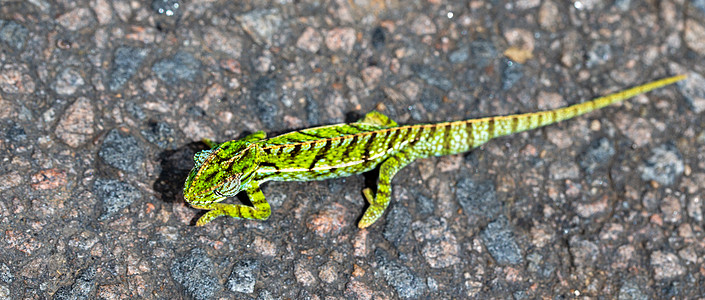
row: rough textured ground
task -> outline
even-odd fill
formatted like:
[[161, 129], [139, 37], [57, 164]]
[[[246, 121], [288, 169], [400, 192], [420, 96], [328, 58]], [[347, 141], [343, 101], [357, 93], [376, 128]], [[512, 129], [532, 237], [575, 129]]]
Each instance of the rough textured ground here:
[[[705, 78], [705, 1], [578, 0], [466, 1], [455, 4], [438, 1], [254, 1], [0, 0], [0, 299], [160, 298], [314, 299], [479, 298], [698, 298], [705, 294], [705, 219]], [[467, 155], [419, 160], [400, 172], [394, 180], [394, 200], [384, 218], [366, 231], [355, 227], [365, 205], [360, 189], [374, 183], [375, 174], [319, 182], [266, 184], [263, 191], [273, 205], [273, 215], [266, 223], [221, 218], [199, 229], [191, 225], [202, 212], [185, 206], [180, 190], [202, 138], [230, 140], [261, 129], [272, 135], [310, 126], [350, 121], [375, 108], [401, 123], [418, 123], [541, 110], [579, 102], [613, 91], [678, 73], [690, 74], [689, 80], [586, 116], [543, 129], [498, 139]]]

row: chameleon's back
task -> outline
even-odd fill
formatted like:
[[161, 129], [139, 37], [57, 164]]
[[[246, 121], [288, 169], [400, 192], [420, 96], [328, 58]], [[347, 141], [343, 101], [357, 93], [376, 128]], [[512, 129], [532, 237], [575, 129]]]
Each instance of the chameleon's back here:
[[294, 181], [317, 180], [340, 177], [369, 171], [391, 154], [402, 148], [406, 143], [399, 143], [404, 139], [397, 134], [395, 124], [386, 125], [363, 123], [340, 124], [311, 128], [282, 135], [263, 141], [262, 147], [265, 156], [260, 166], [258, 181]]

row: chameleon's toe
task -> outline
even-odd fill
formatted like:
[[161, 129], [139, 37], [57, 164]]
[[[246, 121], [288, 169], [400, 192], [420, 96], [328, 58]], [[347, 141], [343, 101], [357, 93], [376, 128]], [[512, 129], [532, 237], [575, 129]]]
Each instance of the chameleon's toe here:
[[223, 215], [223, 212], [219, 210], [210, 210], [198, 219], [196, 223], [196, 226], [201, 226], [205, 225], [210, 222], [214, 219], [218, 217]]
[[370, 205], [365, 212], [358, 225], [359, 228], [365, 228], [370, 226], [380, 218], [384, 211], [384, 207], [375, 205]]
[[373, 205], [375, 197], [374, 196], [372, 192], [371, 188], [364, 188], [362, 191], [364, 196], [368, 203], [368, 204]]

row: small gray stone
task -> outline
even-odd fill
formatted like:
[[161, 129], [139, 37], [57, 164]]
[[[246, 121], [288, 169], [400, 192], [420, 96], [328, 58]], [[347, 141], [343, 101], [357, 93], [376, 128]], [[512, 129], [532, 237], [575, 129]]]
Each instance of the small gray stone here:
[[424, 281], [411, 272], [406, 266], [402, 265], [395, 261], [391, 260], [388, 253], [380, 248], [375, 250], [375, 256], [379, 267], [379, 271], [389, 285], [393, 287], [397, 293], [399, 297], [408, 299], [411, 298], [419, 298], [425, 289]]
[[670, 280], [683, 275], [686, 271], [686, 269], [682, 264], [680, 260], [676, 254], [668, 252], [662, 251], [656, 251], [651, 254], [650, 259], [650, 263], [654, 273], [654, 279], [659, 280]]
[[462, 63], [466, 61], [470, 56], [470, 51], [469, 47], [465, 46], [458, 49], [450, 53], [449, 57], [449, 61], [453, 63]]
[[110, 77], [108, 85], [111, 91], [115, 91], [121, 88], [137, 71], [142, 62], [147, 55], [147, 50], [138, 48], [128, 47], [120, 47], [115, 52], [109, 77]]
[[228, 279], [227, 286], [230, 290], [234, 292], [249, 293], [253, 293], [256, 281], [256, 277], [255, 270], [257, 270], [259, 266], [259, 262], [255, 260], [241, 260], [236, 262], [230, 275]]
[[18, 123], [10, 120], [10, 124], [2, 127], [5, 127], [4, 132], [6, 129], [5, 136], [6, 140], [10, 141], [13, 143], [22, 143], [26, 142], [28, 137], [26, 132], [23, 126]]
[[654, 149], [651, 156], [647, 160], [640, 168], [642, 173], [641, 178], [646, 181], [653, 180], [663, 185], [670, 185], [674, 183], [677, 177], [681, 175], [684, 171], [684, 164], [683, 157], [675, 146], [669, 143], [670, 144], [664, 144]]
[[598, 169], [601, 172], [605, 170], [609, 161], [616, 152], [611, 142], [606, 138], [601, 138], [591, 144], [585, 152], [579, 159], [579, 164], [584, 170], [586, 174], [590, 175], [594, 174]]
[[274, 39], [274, 35], [280, 31], [280, 27], [283, 21], [281, 13], [275, 9], [263, 10], [259, 9], [250, 11], [242, 15], [236, 17], [236, 19], [247, 33], [257, 42], [271, 44]]
[[445, 73], [425, 65], [415, 64], [411, 66], [413, 72], [428, 84], [435, 86], [445, 91], [449, 91], [453, 87], [453, 83], [449, 79], [445, 77]]
[[11, 272], [10, 268], [4, 263], [3, 262], [0, 266], [0, 280], [6, 283], [12, 283], [14, 279], [14, 275]]
[[588, 57], [586, 64], [587, 68], [593, 68], [594, 66], [603, 65], [612, 58], [612, 50], [609, 44], [601, 43], [595, 43], [592, 47], [587, 53]]
[[541, 278], [546, 279], [550, 278], [553, 274], [555, 270], [555, 266], [551, 263], [544, 259], [542, 255], [537, 253], [532, 253], [527, 255], [527, 259], [528, 263], [527, 270], [529, 272], [537, 275]]
[[276, 127], [280, 122], [280, 120], [276, 118], [278, 114], [279, 109], [276, 103], [278, 102], [278, 96], [276, 92], [276, 80], [269, 77], [262, 77], [254, 82], [254, 86], [252, 88], [252, 97], [255, 103], [258, 113], [258, 115], [264, 124], [268, 127]]
[[519, 246], [518, 246], [508, 221], [505, 216], [500, 216], [497, 220], [491, 223], [482, 231], [481, 235], [485, 245], [491, 255], [499, 265], [518, 264], [522, 262], [523, 260]]
[[694, 72], [688, 73], [688, 79], [683, 81], [679, 81], [677, 84], [686, 101], [695, 113], [699, 114], [705, 110], [705, 78], [698, 73]]
[[460, 263], [459, 252], [460, 254], [460, 247], [455, 236], [448, 229], [447, 221], [443, 218], [436, 217], [432, 217], [422, 221], [415, 222], [411, 225], [416, 241], [422, 245], [421, 252], [427, 263], [433, 268], [445, 268]]
[[307, 117], [309, 124], [320, 124], [320, 110], [317, 102], [316, 102], [311, 94], [307, 92], [306, 94], [305, 92], [306, 105], [305, 110], [306, 108]]
[[435, 202], [430, 198], [420, 194], [419, 193], [416, 197], [416, 213], [423, 215], [427, 215], [432, 214], [435, 210]]
[[11, 21], [0, 20], [0, 40], [13, 48], [18, 51], [22, 49], [26, 41], [29, 34], [29, 30], [21, 24]]
[[471, 42], [470, 47], [470, 60], [471, 64], [475, 66], [475, 68], [480, 69], [484, 68], [490, 64], [492, 60], [498, 56], [498, 52], [494, 46], [490, 41], [482, 40]]
[[138, 120], [142, 120], [146, 118], [146, 114], [144, 112], [138, 105], [131, 101], [130, 101], [125, 104], [125, 108], [128, 113], [133, 117]]
[[117, 129], [112, 129], [107, 135], [98, 153], [101, 158], [108, 164], [123, 171], [135, 173], [136, 171], [140, 170], [144, 160], [144, 152], [134, 137]]
[[105, 220], [111, 217], [118, 212], [140, 198], [141, 198], [141, 194], [138, 189], [125, 182], [111, 179], [97, 179], [94, 183], [93, 189], [98, 199], [100, 199], [103, 204], [103, 212], [100, 217], [100, 220]]
[[162, 122], [153, 122], [148, 125], [148, 128], [150, 129], [141, 131], [142, 135], [150, 142], [154, 144], [163, 149], [175, 149], [174, 138], [175, 132], [173, 128], [166, 123]]
[[84, 80], [80, 73], [75, 70], [71, 68], [65, 68], [57, 77], [54, 86], [56, 92], [61, 95], [71, 95], [75, 93], [79, 88], [85, 84]]
[[501, 204], [497, 201], [494, 183], [490, 180], [486, 180], [477, 182], [467, 177], [462, 177], [456, 186], [456, 198], [460, 205], [463, 209], [464, 213], [473, 219], [482, 219], [486, 222], [495, 218], [499, 212]]
[[408, 232], [412, 219], [411, 215], [405, 207], [398, 204], [393, 206], [386, 219], [385, 227], [383, 233], [384, 237], [389, 241], [395, 246], [398, 247], [401, 242], [405, 237]]
[[512, 61], [508, 59], [503, 59], [502, 68], [502, 89], [506, 91], [510, 89], [517, 82], [523, 77], [523, 69], [522, 65], [516, 62]]
[[586, 240], [581, 240], [576, 237], [569, 241], [569, 250], [571, 254], [573, 260], [573, 264], [580, 267], [587, 267], [594, 266], [599, 260], [600, 252], [598, 246], [594, 242]]
[[419, 100], [425, 109], [431, 112], [437, 111], [441, 106], [443, 97], [442, 92], [438, 89], [431, 87], [425, 87], [422, 92]]
[[189, 53], [183, 52], [179, 52], [169, 58], [161, 60], [153, 65], [152, 70], [159, 79], [170, 85], [176, 85], [185, 80], [192, 81], [200, 72], [200, 62]]
[[220, 289], [220, 285], [214, 272], [214, 266], [211, 260], [201, 248], [194, 248], [185, 257], [177, 258], [170, 268], [172, 278], [184, 287], [187, 293], [192, 297], [199, 300], [204, 299], [213, 299], [215, 295]]
[[632, 281], [628, 281], [622, 285], [619, 291], [618, 298], [620, 300], [646, 300], [651, 299], [642, 291], [641, 287], [644, 286]]
[[689, 1], [691, 6], [692, 6], [698, 10], [701, 15], [705, 16], [705, 0], [692, 0], [690, 1]]
[[90, 299], [94, 299], [92, 293], [95, 286], [95, 282], [96, 268], [90, 267], [81, 272], [74, 283], [74, 284], [69, 287], [63, 287], [58, 290], [54, 295], [53, 299], [62, 300], [67, 299], [75, 300]]

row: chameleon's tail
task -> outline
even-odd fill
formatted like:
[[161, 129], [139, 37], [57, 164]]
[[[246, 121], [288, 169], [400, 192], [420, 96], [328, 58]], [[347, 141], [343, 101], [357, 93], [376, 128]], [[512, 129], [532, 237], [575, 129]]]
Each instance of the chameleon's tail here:
[[473, 147], [477, 147], [492, 138], [511, 134], [544, 126], [575, 117], [607, 106], [635, 96], [676, 82], [685, 79], [687, 75], [679, 75], [655, 81], [605, 96], [594, 99], [590, 101], [566, 107], [553, 110], [531, 113], [486, 118], [469, 120], [467, 125], [476, 128], [484, 127], [488, 134], [483, 138], [474, 137]]

